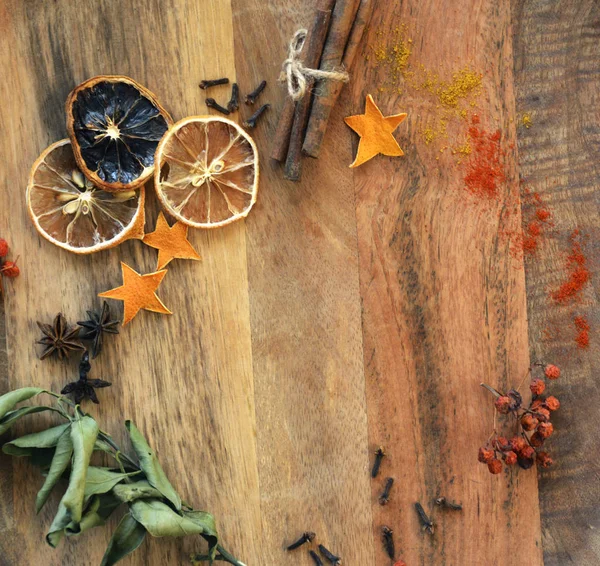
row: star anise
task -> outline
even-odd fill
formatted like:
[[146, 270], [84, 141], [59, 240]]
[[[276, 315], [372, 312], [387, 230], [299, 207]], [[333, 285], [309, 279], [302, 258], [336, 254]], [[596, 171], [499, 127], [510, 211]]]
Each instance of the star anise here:
[[69, 383], [62, 389], [61, 394], [66, 395], [71, 394], [75, 403], [79, 404], [85, 399], [89, 399], [94, 403], [99, 404], [95, 389], [111, 386], [111, 383], [100, 379], [88, 379], [88, 374], [91, 369], [91, 365], [89, 361], [89, 353], [86, 351], [82, 356], [79, 366], [79, 380]]
[[35, 342], [44, 346], [44, 350], [39, 358], [43, 360], [56, 352], [60, 359], [67, 358], [72, 351], [80, 351], [86, 349], [77, 338], [79, 331], [79, 326], [71, 327], [67, 322], [63, 314], [58, 312], [52, 325], [42, 323], [38, 321], [37, 325], [44, 335], [41, 339]]
[[96, 358], [102, 349], [104, 333], [119, 334], [117, 327], [120, 321], [116, 320], [111, 320], [111, 314], [109, 304], [104, 300], [101, 312], [91, 311], [86, 311], [89, 319], [85, 321], [79, 321], [78, 323], [82, 328], [80, 332], [80, 338], [86, 340], [92, 340], [92, 358]]

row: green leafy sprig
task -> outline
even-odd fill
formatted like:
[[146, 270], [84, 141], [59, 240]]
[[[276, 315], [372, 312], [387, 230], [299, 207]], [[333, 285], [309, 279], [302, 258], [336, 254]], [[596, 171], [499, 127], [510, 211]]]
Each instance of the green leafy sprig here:
[[[40, 388], [28, 387], [15, 390], [0, 396], [0, 435], [8, 431], [17, 420], [28, 414], [51, 411], [59, 414], [66, 422], [41, 431], [23, 436], [4, 444], [2, 449], [5, 454], [29, 458], [45, 475], [45, 480], [36, 497], [36, 513], [42, 509], [60, 478], [68, 478], [68, 483], [46, 537], [47, 544], [55, 548], [64, 537], [78, 536], [93, 528], [103, 526], [111, 515], [123, 505], [127, 509], [113, 534], [100, 566], [111, 566], [138, 548], [148, 534], [155, 537], [181, 537], [189, 535], [199, 535], [208, 542], [208, 553], [192, 555], [192, 562], [208, 561], [211, 565], [216, 559], [238, 566], [245, 566], [220, 545], [214, 518], [210, 513], [195, 510], [184, 502], [169, 481], [155, 454], [133, 422], [125, 422], [138, 462], [121, 451], [109, 434], [102, 431], [92, 416], [83, 412], [80, 407], [61, 395]], [[55, 397], [56, 407], [43, 405], [15, 408], [18, 404], [44, 393]], [[116, 468], [91, 466], [89, 461], [96, 450], [111, 456], [118, 463]]]

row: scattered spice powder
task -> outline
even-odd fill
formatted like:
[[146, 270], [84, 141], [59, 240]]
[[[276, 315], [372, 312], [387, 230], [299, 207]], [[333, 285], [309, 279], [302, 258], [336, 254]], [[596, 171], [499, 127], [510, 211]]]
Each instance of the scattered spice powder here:
[[541, 239], [546, 233], [549, 227], [553, 226], [552, 219], [552, 214], [543, 201], [538, 192], [532, 192], [529, 188], [525, 188], [522, 192], [521, 199], [523, 207], [523, 228], [521, 232], [517, 234], [510, 234], [511, 244], [510, 252], [514, 258], [519, 259], [525, 256], [532, 256], [537, 252]]
[[500, 184], [505, 180], [504, 168], [502, 163], [503, 151], [501, 147], [501, 134], [500, 130], [490, 133], [479, 126], [479, 118], [476, 114], [472, 119], [472, 124], [468, 131], [472, 152], [467, 163], [467, 169], [464, 179], [466, 190], [472, 194], [483, 199], [491, 200], [497, 197]]
[[366, 57], [366, 61], [372, 61], [372, 67], [385, 70], [378, 77], [377, 88], [379, 92], [391, 92], [402, 95], [406, 91], [421, 92], [430, 96], [431, 108], [427, 122], [420, 132], [425, 144], [429, 145], [440, 137], [448, 138], [447, 124], [451, 120], [468, 120], [469, 110], [475, 107], [477, 97], [481, 94], [483, 74], [467, 65], [457, 68], [451, 69], [449, 75], [445, 66], [444, 75], [421, 64], [413, 61], [413, 41], [409, 36], [409, 31], [406, 23], [389, 30], [380, 30], [375, 33], [375, 41], [368, 46], [369, 51]]
[[566, 266], [569, 273], [569, 277], [567, 281], [561, 285], [559, 289], [552, 294], [552, 298], [559, 303], [567, 303], [577, 297], [590, 279], [590, 272], [587, 266], [587, 259], [583, 252], [581, 243], [582, 237], [579, 229], [575, 229], [570, 237], [571, 245], [571, 251], [567, 258]]
[[533, 125], [532, 119], [530, 113], [524, 113], [521, 118], [521, 125], [528, 129]]
[[578, 316], [574, 318], [574, 323], [576, 328], [578, 332], [576, 336], [575, 341], [580, 349], [584, 349], [588, 348], [589, 344], [589, 336], [590, 326], [587, 320], [584, 316]]
[[482, 79], [482, 75], [467, 66], [453, 73], [452, 81], [447, 83], [443, 81], [435, 91], [439, 101], [442, 105], [453, 108], [457, 107], [460, 100], [471, 99], [477, 96], [481, 92]]

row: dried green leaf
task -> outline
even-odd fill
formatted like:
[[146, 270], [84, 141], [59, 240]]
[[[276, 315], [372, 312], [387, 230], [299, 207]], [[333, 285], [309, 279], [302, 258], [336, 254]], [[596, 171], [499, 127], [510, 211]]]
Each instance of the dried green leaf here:
[[72, 523], [76, 525], [81, 521], [83, 508], [85, 484], [87, 471], [99, 429], [95, 420], [87, 415], [73, 422], [71, 426], [71, 439], [73, 447], [73, 454], [68, 488], [62, 498], [55, 518], [46, 537], [48, 544], [55, 547], [61, 539], [64, 533], [64, 529]]
[[133, 552], [140, 546], [144, 539], [147, 531], [128, 513], [123, 517], [113, 535], [101, 563], [101, 566], [112, 566], [129, 554]]
[[216, 545], [217, 534], [214, 519], [211, 514], [200, 512], [185, 512], [180, 516], [165, 503], [156, 499], [140, 499], [130, 504], [130, 512], [135, 519], [144, 526], [151, 535], [157, 537], [179, 537], [196, 534], [213, 538]]
[[70, 464], [73, 451], [70, 429], [67, 428], [58, 440], [50, 467], [44, 483], [37, 495], [36, 500], [36, 513], [39, 513], [46, 502], [52, 490], [58, 481]]
[[137, 428], [133, 422], [128, 420], [125, 424], [130, 436], [135, 451], [140, 462], [140, 465], [150, 484], [157, 489], [174, 505], [177, 510], [181, 510], [181, 499], [169, 481], [156, 456], [141, 433]]
[[88, 416], [85, 416], [72, 423], [71, 430], [71, 438], [73, 446], [73, 457], [72, 468], [70, 476], [69, 486], [63, 497], [62, 501], [70, 515], [71, 521], [78, 522], [81, 520], [87, 471], [94, 446], [99, 430], [98, 425], [94, 419]]
[[59, 504], [57, 512], [46, 536], [46, 540], [49, 545], [54, 548], [59, 544], [64, 535], [64, 529], [68, 526], [71, 521], [69, 513], [61, 500]]
[[27, 387], [14, 390], [0, 396], [0, 418], [4, 417], [6, 413], [13, 409], [16, 404], [29, 399], [39, 394], [44, 391], [43, 389], [34, 387]]
[[133, 482], [128, 484], [124, 483], [115, 485], [112, 491], [119, 500], [126, 503], [134, 501], [137, 499], [150, 498], [161, 498], [162, 494], [158, 490], [153, 487], [146, 481], [142, 480], [143, 481]]
[[87, 498], [93, 495], [106, 493], [111, 490], [115, 486], [126, 478], [142, 473], [139, 471], [128, 473], [115, 472], [108, 468], [90, 466], [88, 469], [85, 487], [85, 497]]
[[66, 536], [76, 536], [94, 527], [103, 526], [108, 518], [120, 504], [122, 503], [111, 494], [106, 494], [95, 495], [88, 500], [80, 523], [70, 523], [65, 529]]
[[105, 441], [99, 438], [96, 441], [94, 448], [95, 451], [101, 451], [111, 455], [114, 454], [114, 451], [110, 445]]
[[64, 431], [70, 427], [70, 423], [66, 423], [55, 427], [31, 434], [25, 435], [5, 444], [2, 449], [5, 454], [16, 456], [31, 456], [34, 449], [54, 448], [57, 444]]
[[1, 435], [8, 431], [17, 420], [26, 415], [47, 411], [60, 412], [52, 407], [44, 406], [29, 406], [27, 407], [23, 407], [7, 412], [0, 421], [0, 435]]

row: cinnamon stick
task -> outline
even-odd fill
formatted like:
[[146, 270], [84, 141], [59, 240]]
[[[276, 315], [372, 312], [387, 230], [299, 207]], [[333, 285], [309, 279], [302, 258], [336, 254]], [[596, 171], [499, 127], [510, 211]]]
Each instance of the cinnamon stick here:
[[296, 104], [288, 95], [286, 97], [285, 103], [277, 125], [276, 131], [274, 136], [271, 154], [271, 158], [277, 161], [281, 162], [285, 160], [288, 152], [291, 131], [294, 119], [295, 108]]
[[[319, 95], [315, 99], [310, 115], [302, 152], [314, 158], [318, 157], [323, 139], [326, 131], [331, 111], [345, 83], [332, 81], [324, 81], [319, 90]], [[373, 13], [374, 0], [361, 0], [347, 41], [341, 62], [345, 69], [349, 71], [353, 64], [362, 38]], [[323, 69], [323, 59], [321, 66]]]
[[[302, 99], [296, 102], [284, 174], [286, 179], [298, 182], [301, 173], [302, 146], [309, 116], [312, 89], [315, 81], [311, 76], [306, 78], [306, 92]], [[319, 5], [313, 29], [310, 36], [304, 65], [309, 68], [314, 68], [318, 66], [326, 39], [333, 6], [335, 0], [323, 0]]]
[[[317, 6], [317, 12], [314, 23], [309, 35], [305, 40], [305, 45], [303, 63], [306, 67], [313, 68], [318, 66], [321, 56], [322, 50], [335, 0], [321, 0]], [[291, 133], [293, 127], [296, 104], [290, 97], [287, 97], [278, 123], [273, 142], [271, 158], [277, 161], [281, 162], [285, 160], [288, 153]], [[323, 41], [319, 45], [312, 45], [312, 36], [323, 36]], [[317, 61], [311, 64], [308, 60]], [[327, 12], [325, 18], [323, 12]], [[314, 53], [311, 49], [315, 49]]]

